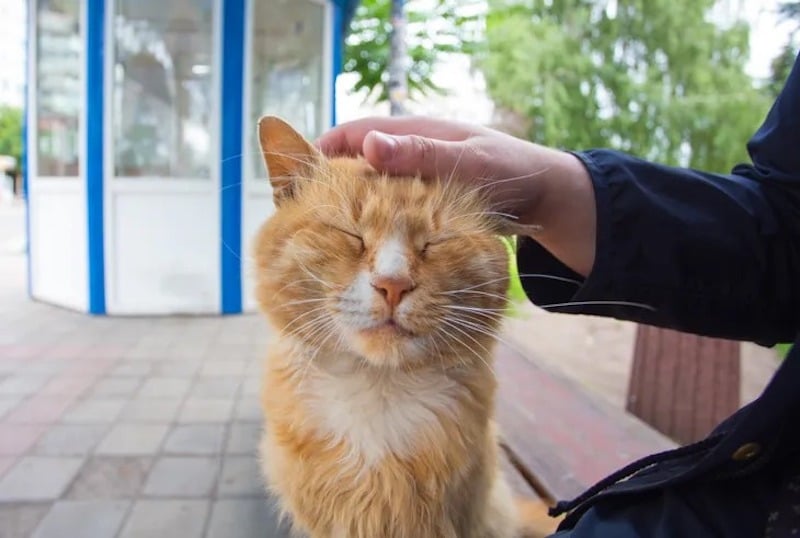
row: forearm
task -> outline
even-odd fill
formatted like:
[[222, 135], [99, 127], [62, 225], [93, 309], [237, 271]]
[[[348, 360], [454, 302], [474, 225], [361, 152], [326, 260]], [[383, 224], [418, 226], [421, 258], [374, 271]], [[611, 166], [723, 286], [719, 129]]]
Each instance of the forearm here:
[[596, 244], [597, 205], [595, 192], [590, 175], [578, 158], [568, 153], [540, 147], [543, 173], [531, 179], [530, 183], [538, 190], [537, 202], [519, 219], [526, 224], [533, 224], [542, 227], [533, 238], [564, 264], [583, 277], [588, 276], [594, 263]]

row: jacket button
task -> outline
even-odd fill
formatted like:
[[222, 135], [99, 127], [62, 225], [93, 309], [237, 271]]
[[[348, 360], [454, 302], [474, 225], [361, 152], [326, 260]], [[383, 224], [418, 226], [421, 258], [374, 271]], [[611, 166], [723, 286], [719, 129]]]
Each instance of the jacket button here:
[[752, 442], [744, 444], [737, 449], [732, 455], [732, 460], [742, 462], [752, 459], [758, 455], [761, 451], [761, 445], [757, 443]]

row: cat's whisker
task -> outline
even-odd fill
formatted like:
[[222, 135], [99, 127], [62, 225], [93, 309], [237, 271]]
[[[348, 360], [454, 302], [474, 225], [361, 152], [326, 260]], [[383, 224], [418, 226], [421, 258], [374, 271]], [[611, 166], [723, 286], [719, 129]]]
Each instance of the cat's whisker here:
[[617, 301], [611, 300], [607, 301], [601, 300], [595, 301], [574, 301], [558, 303], [554, 303], [542, 305], [538, 305], [539, 307], [544, 309], [551, 308], [557, 308], [573, 306], [625, 306], [644, 309], [654, 312], [658, 310], [653, 306], [642, 303], [623, 301]]
[[443, 355], [437, 343], [435, 338], [431, 338], [430, 341], [433, 346], [435, 355], [439, 358], [439, 362], [443, 372], [445, 372], [446, 368]]
[[316, 348], [313, 354], [309, 359], [305, 369], [305, 373], [301, 375], [301, 384], [307, 374], [307, 373], [314, 361], [321, 351], [326, 343], [337, 331], [335, 331], [336, 325], [330, 317], [322, 332], [324, 336], [321, 341], [319, 339], [315, 339], [312, 345]]
[[452, 352], [454, 357], [459, 359], [463, 363], [463, 359], [461, 359], [460, 354], [453, 346], [450, 342], [448, 336], [449, 336], [447, 332], [443, 330], [443, 327], [438, 327], [432, 334], [433, 337], [440, 336], [443, 342], [449, 347]]
[[290, 301], [282, 303], [278, 308], [284, 309], [293, 306], [304, 304], [324, 302], [329, 300], [325, 297], [321, 298], [317, 298], [298, 300]]
[[503, 319], [503, 315], [498, 313], [470, 312], [448, 312], [443, 316], [452, 321], [455, 320], [460, 320], [469, 321], [478, 325], [492, 335], [498, 331]]
[[470, 300], [470, 298], [460, 297], [466, 295], [476, 295], [494, 298], [501, 301], [505, 304], [509, 303], [508, 296], [479, 290], [464, 290], [466, 291], [454, 292], [442, 293], [442, 295], [450, 296], [462, 301], [466, 300]]
[[460, 320], [469, 321], [476, 324], [481, 327], [493, 336], [498, 331], [493, 327], [498, 327], [503, 318], [502, 315], [494, 313], [467, 312], [457, 314], [449, 318], [452, 320]]
[[[579, 286], [583, 283], [577, 280], [559, 276], [539, 273], [521, 273], [517, 276], [521, 279], [524, 278], [537, 278], [565, 282]], [[463, 291], [470, 290], [494, 283], [513, 278], [513, 274], [504, 276], [479, 283], [472, 286], [461, 288], [457, 290], [448, 290], [451, 291]]]
[[322, 165], [315, 159], [309, 156], [302, 156], [285, 152], [271, 151], [261, 149], [261, 155], [265, 160], [269, 157], [282, 157], [303, 165], [315, 171], [320, 172], [324, 171]]
[[[456, 161], [447, 178], [446, 183], [450, 183], [454, 178], [460, 164], [462, 158], [466, 150], [466, 144], [462, 146], [461, 151], [460, 151]], [[437, 164], [439, 163], [434, 163]]]
[[324, 311], [326, 307], [324, 306], [319, 306], [312, 309], [306, 311], [300, 314], [296, 317], [291, 320], [282, 330], [285, 331], [289, 331], [292, 326], [301, 320], [305, 318], [310, 315], [320, 312]]
[[313, 319], [306, 322], [301, 326], [288, 333], [305, 340], [310, 340], [318, 330], [320, 327], [324, 326], [326, 321], [330, 317], [323, 314], [319, 314]]
[[[270, 151], [261, 150], [261, 153], [264, 158], [275, 156], [282, 157], [296, 162], [305, 166], [312, 171], [318, 176], [323, 177], [329, 177], [331, 173], [329, 169], [315, 159], [282, 152]], [[325, 181], [307, 174], [299, 181], [306, 182], [315, 182], [326, 186], [339, 195], [340, 200], [343, 204], [348, 200], [347, 196], [330, 181]]]
[[240, 153], [240, 154], [229, 156], [221, 159], [220, 162], [221, 164], [224, 163], [234, 160], [243, 158], [244, 153]]
[[465, 213], [459, 214], [455, 217], [448, 219], [444, 224], [450, 224], [459, 220], [466, 219], [470, 219], [474, 217], [478, 217], [490, 215], [498, 216], [512, 220], [518, 220], [519, 217], [510, 213], [502, 212], [503, 211], [485, 210], [487, 211], [482, 211]]
[[224, 248], [231, 254], [237, 258], [240, 262], [248, 264], [254, 260], [246, 255], [244, 259], [237, 253], [226, 243], [224, 239], [221, 238], [220, 240]]
[[331, 319], [320, 320], [309, 334], [300, 336], [305, 343], [303, 346], [314, 351], [309, 355], [302, 355], [308, 359], [301, 373], [300, 380], [302, 382], [315, 359], [321, 350], [321, 341], [326, 338], [329, 334], [333, 333], [334, 325]]
[[[455, 320], [451, 318], [443, 318], [441, 321], [449, 327], [464, 335], [477, 345], [485, 352], [487, 356], [490, 356], [490, 351], [474, 337], [455, 323]], [[491, 366], [482, 355], [467, 345], [466, 347], [475, 354], [475, 356], [487, 366], [494, 375], [495, 373]], [[465, 344], [461, 342], [463, 346]]]
[[475, 178], [479, 183], [472, 188], [466, 191], [459, 197], [458, 202], [463, 203], [463, 201], [468, 200], [474, 197], [479, 196], [488, 202], [488, 196], [483, 191], [501, 184], [518, 181], [525, 179], [531, 179], [547, 172], [550, 168], [546, 168], [539, 171], [508, 178], [496, 179], [485, 177], [479, 177]]
[[325, 334], [330, 328], [325, 320], [319, 319], [313, 325], [308, 327], [302, 334], [296, 332], [288, 333], [289, 335], [297, 338], [302, 341], [306, 345], [313, 348], [314, 345], [318, 338]]
[[297, 264], [306, 275], [313, 279], [318, 283], [332, 290], [334, 287], [333, 285], [326, 282], [316, 275], [315, 275], [303, 264], [297, 259]]
[[501, 314], [506, 312], [506, 308], [499, 308], [477, 307], [458, 305], [443, 305], [442, 308], [453, 310], [473, 312], [497, 313], [501, 313]]
[[470, 322], [467, 320], [461, 319], [457, 321], [451, 318], [451, 321], [466, 323], [465, 327], [475, 331], [476, 332], [481, 333], [511, 348], [515, 348], [516, 346], [500, 336], [497, 332], [493, 332], [486, 329], [481, 325]]
[[476, 178], [483, 182], [476, 188], [479, 189], [487, 188], [494, 185], [517, 181], [525, 179], [532, 179], [548, 172], [551, 169], [548, 167], [534, 172], [506, 178], [496, 179], [485, 177]]
[[239, 187], [244, 183], [240, 181], [240, 182], [233, 183], [220, 188], [219, 191], [220, 193], [232, 188]]
[[[296, 279], [291, 281], [278, 290], [275, 295], [277, 296], [288, 288], [295, 285], [307, 282], [316, 282], [315, 280], [310, 278], [304, 279]], [[312, 288], [303, 288], [308, 290]]]

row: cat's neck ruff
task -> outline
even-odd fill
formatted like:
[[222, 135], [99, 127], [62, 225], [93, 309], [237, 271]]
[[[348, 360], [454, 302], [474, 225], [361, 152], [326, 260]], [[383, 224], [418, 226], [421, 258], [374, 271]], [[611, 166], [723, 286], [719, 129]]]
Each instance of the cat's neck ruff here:
[[416, 446], [437, 441], [444, 435], [443, 421], [457, 421], [463, 402], [470, 394], [453, 370], [447, 371], [432, 365], [410, 370], [395, 368], [381, 368], [367, 365], [355, 355], [341, 354], [341, 356], [314, 357], [312, 361], [296, 365], [296, 395], [309, 410], [312, 426], [316, 433], [330, 439], [332, 444], [343, 442], [349, 446], [352, 459], [366, 466], [377, 465], [385, 456], [408, 457], [413, 455]]

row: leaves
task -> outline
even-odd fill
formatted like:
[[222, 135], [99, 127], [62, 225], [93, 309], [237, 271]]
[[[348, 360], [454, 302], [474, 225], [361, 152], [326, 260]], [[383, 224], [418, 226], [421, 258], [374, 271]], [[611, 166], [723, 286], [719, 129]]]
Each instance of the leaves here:
[[6, 106], [0, 106], [0, 155], [8, 155], [16, 158], [18, 163], [20, 163], [22, 148], [22, 111], [18, 108]]
[[[480, 18], [475, 8], [481, 3], [474, 0], [408, 0], [406, 4], [408, 54], [409, 58], [408, 79], [409, 97], [413, 99], [434, 93], [441, 94], [445, 91], [433, 82], [432, 75], [437, 64], [443, 55], [461, 52], [471, 52], [476, 47]], [[358, 8], [346, 41], [343, 71], [357, 73], [359, 77], [352, 91], [367, 90], [368, 98], [378, 102], [389, 100], [387, 89], [391, 26], [390, 18], [391, 0], [363, 0]]]
[[769, 101], [743, 70], [748, 58], [749, 27], [740, 23], [722, 27], [713, 23], [707, 15], [715, 0], [491, 0], [487, 24], [487, 46], [478, 62], [487, 79], [488, 89], [496, 104], [528, 120], [528, 138], [547, 145], [575, 149], [613, 147], [648, 159], [725, 172], [746, 156], [745, 144], [768, 110]]

